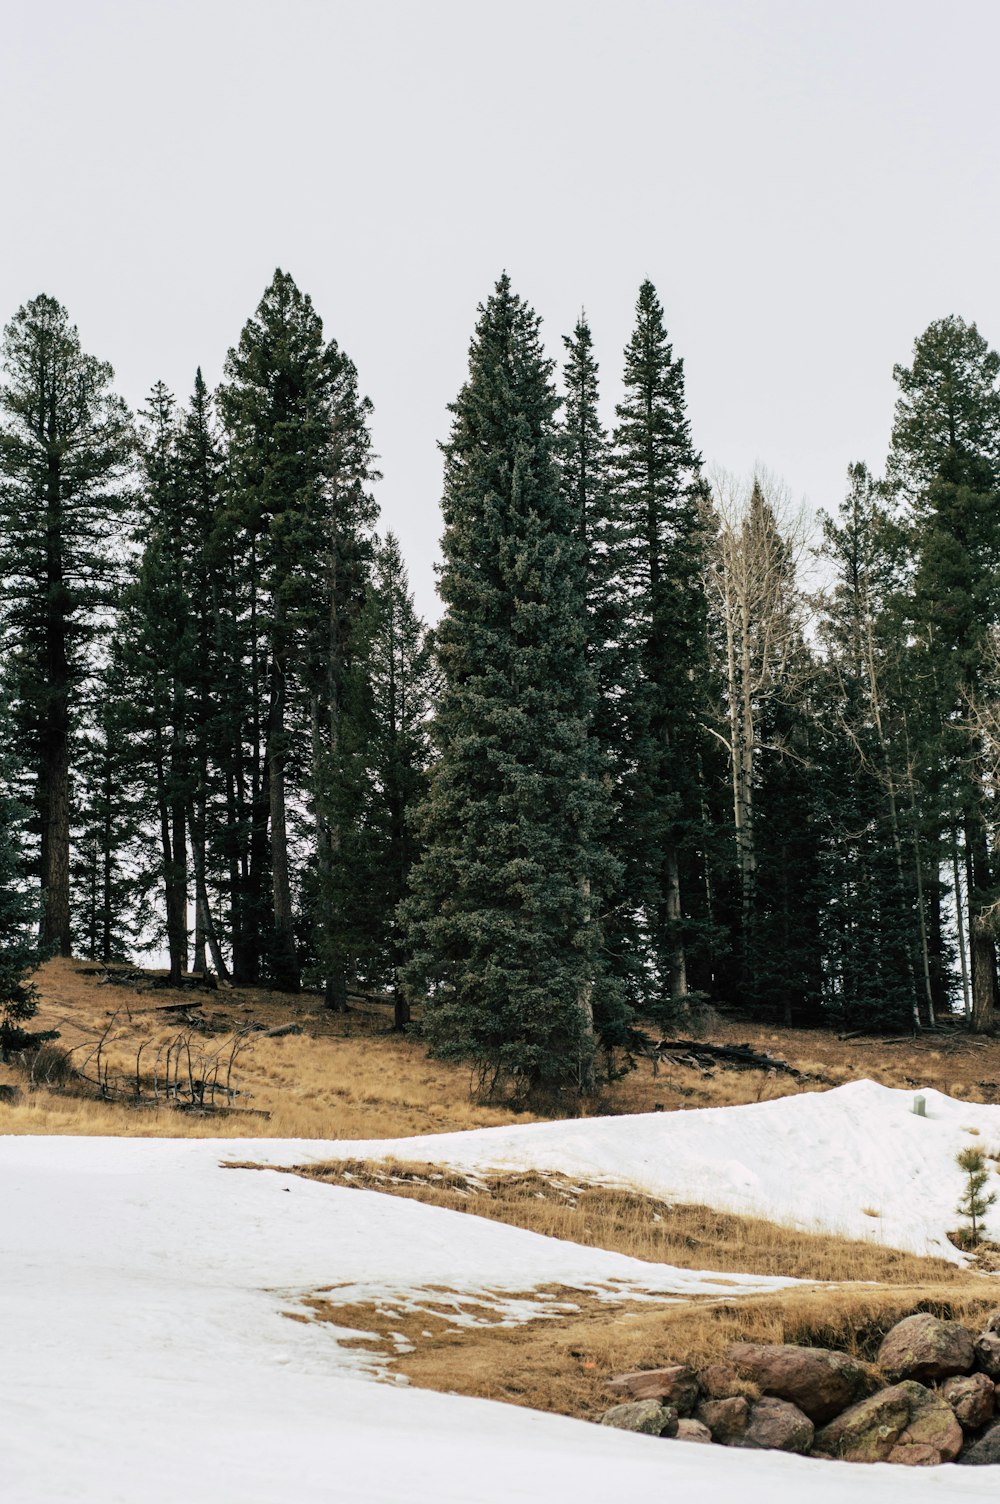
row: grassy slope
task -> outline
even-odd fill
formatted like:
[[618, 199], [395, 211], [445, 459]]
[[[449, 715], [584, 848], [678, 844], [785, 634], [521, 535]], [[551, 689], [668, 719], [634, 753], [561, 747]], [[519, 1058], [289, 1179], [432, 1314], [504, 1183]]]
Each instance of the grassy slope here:
[[[568, 1291], [577, 1311], [504, 1328], [484, 1308], [482, 1325], [459, 1328], [448, 1318], [448, 1302], [416, 1312], [332, 1305], [318, 1292], [314, 1318], [357, 1329], [359, 1341], [374, 1342], [414, 1384], [577, 1414], [596, 1414], [609, 1402], [604, 1380], [623, 1369], [678, 1360], [714, 1358], [734, 1339], [819, 1341], [870, 1357], [887, 1326], [917, 1308], [974, 1320], [996, 1306], [995, 1286], [985, 1276], [857, 1242], [798, 1232], [700, 1207], [669, 1207], [648, 1197], [527, 1176], [493, 1177], [474, 1185], [435, 1169], [351, 1163], [320, 1172], [325, 1178], [422, 1198], [559, 1237], [687, 1267], [788, 1274], [823, 1283], [773, 1296], [649, 1305], [606, 1304]], [[111, 986], [88, 964], [54, 959], [39, 973], [40, 1025], [60, 1029], [61, 1043], [92, 1077], [99, 1038], [113, 1077], [130, 1078], [141, 1045], [144, 1093], [152, 1088], [149, 1067], [159, 1047], [185, 1027], [163, 1009], [180, 1001], [213, 1016], [220, 1029], [235, 1030], [252, 1020], [269, 1028], [295, 1021], [304, 1033], [276, 1038], [253, 1035], [238, 1064], [240, 1112], [201, 1116], [172, 1109], [100, 1102], [92, 1085], [30, 1090], [13, 1067], [0, 1067], [0, 1080], [23, 1088], [17, 1105], [0, 1104], [0, 1132], [21, 1133], [379, 1138], [529, 1121], [532, 1115], [472, 1102], [467, 1071], [427, 1059], [419, 1038], [392, 1035], [385, 1010], [372, 1007], [334, 1018], [309, 997], [291, 999], [259, 990], [172, 993], [151, 985]], [[782, 1030], [717, 1020], [709, 1032], [714, 1042], [748, 1042], [834, 1084], [865, 1076], [906, 1090], [932, 1086], [967, 1100], [996, 1101], [1000, 1079], [1000, 1042], [936, 1036], [915, 1042], [841, 1041], [832, 1033]], [[646, 1060], [583, 1110], [618, 1113], [728, 1105], [818, 1088], [779, 1074], [717, 1070], [709, 1076], [680, 1065], [653, 1070]], [[194, 1034], [194, 1048], [210, 1052], [226, 1037]]]

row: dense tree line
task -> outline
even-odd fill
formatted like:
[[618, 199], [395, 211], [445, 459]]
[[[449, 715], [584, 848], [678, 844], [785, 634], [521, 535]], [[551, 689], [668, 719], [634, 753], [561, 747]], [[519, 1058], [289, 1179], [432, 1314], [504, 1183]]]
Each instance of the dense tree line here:
[[503, 277], [481, 308], [444, 452], [442, 619], [432, 634], [416, 616], [397, 540], [379, 536], [371, 414], [354, 366], [290, 276], [278, 271], [228, 357], [217, 392], [197, 372], [186, 402], [157, 383], [137, 416], [113, 393], [111, 368], [85, 352], [65, 309], [45, 295], [21, 307], [4, 332], [0, 419], [0, 526], [4, 839], [0, 851], [4, 1007], [0, 1049], [23, 1041], [32, 1003], [23, 979], [33, 954], [79, 953], [108, 962], [161, 947], [175, 981], [189, 970], [293, 993], [306, 986], [343, 1010], [352, 991], [384, 996], [403, 1028], [416, 1001], [432, 1048], [473, 1063], [486, 1089], [592, 1089], [598, 1069], [626, 1056], [640, 1028], [672, 1026], [709, 999], [792, 1024], [922, 1028], [956, 1012], [982, 1030], [996, 1021], [998, 912], [995, 790], [1000, 744], [1000, 357], [958, 317], [933, 323], [895, 373], [899, 399], [883, 477], [857, 462], [811, 544], [772, 478], [707, 475], [688, 420], [683, 361], [674, 353], [654, 285], [642, 284], [611, 429], [602, 422], [598, 362], [585, 315], [565, 339], [562, 372], [544, 349], [539, 318]]

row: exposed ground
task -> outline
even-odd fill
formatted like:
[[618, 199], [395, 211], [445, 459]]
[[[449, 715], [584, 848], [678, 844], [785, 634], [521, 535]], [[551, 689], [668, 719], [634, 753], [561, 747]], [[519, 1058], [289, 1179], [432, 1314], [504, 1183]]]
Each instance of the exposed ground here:
[[344, 1307], [318, 1297], [311, 1305], [317, 1319], [359, 1329], [359, 1343], [378, 1351], [414, 1384], [570, 1414], [598, 1415], [609, 1404], [606, 1382], [613, 1374], [672, 1361], [706, 1362], [721, 1358], [730, 1342], [819, 1342], [871, 1360], [890, 1325], [916, 1310], [930, 1310], [945, 1319], [977, 1319], [998, 1306], [996, 1282], [977, 1271], [867, 1243], [784, 1228], [760, 1219], [736, 1216], [701, 1206], [671, 1205], [634, 1192], [604, 1187], [580, 1187], [563, 1178], [528, 1174], [481, 1175], [473, 1179], [436, 1166], [348, 1161], [301, 1171], [310, 1177], [414, 1198], [578, 1242], [684, 1268], [793, 1276], [816, 1284], [771, 1295], [735, 1296], [731, 1303], [702, 1298], [667, 1307], [566, 1296], [577, 1308], [567, 1314], [547, 1314], [511, 1329], [485, 1315], [474, 1327], [451, 1320], [446, 1291], [436, 1311], [414, 1312], [369, 1305]]
[[[663, 1361], [712, 1358], [734, 1339], [819, 1341], [870, 1357], [887, 1326], [917, 1308], [972, 1319], [998, 1305], [995, 1281], [984, 1274], [866, 1243], [792, 1230], [699, 1206], [672, 1206], [637, 1193], [531, 1174], [466, 1177], [437, 1167], [348, 1161], [309, 1170], [312, 1177], [410, 1197], [569, 1240], [686, 1268], [791, 1275], [816, 1283], [806, 1288], [727, 1301], [695, 1299], [671, 1305], [598, 1301], [574, 1292], [560, 1311], [560, 1291], [535, 1291], [547, 1313], [512, 1328], [483, 1311], [477, 1325], [455, 1324], [446, 1288], [437, 1307], [414, 1312], [378, 1305], [343, 1306], [318, 1290], [306, 1318], [357, 1330], [359, 1344], [377, 1351], [414, 1385], [573, 1414], [594, 1414], [606, 1405], [605, 1379], [617, 1371]], [[153, 974], [133, 974], [125, 986], [111, 983], [107, 970], [82, 961], [53, 960], [39, 972], [39, 1027], [58, 1029], [72, 1068], [64, 1081], [30, 1083], [16, 1066], [0, 1067], [0, 1084], [15, 1088], [16, 1101], [0, 1103], [0, 1134], [320, 1138], [391, 1138], [531, 1121], [533, 1114], [473, 1101], [468, 1072], [428, 1058], [418, 1032], [395, 1035], [387, 1008], [358, 1002], [345, 1017], [330, 1015], [312, 995], [293, 999], [257, 989], [169, 991]], [[917, 1039], [883, 1040], [753, 1026], [716, 1014], [704, 1024], [704, 1037], [718, 1044], [744, 1043], [787, 1062], [810, 1080], [768, 1070], [734, 1071], [638, 1061], [636, 1070], [604, 1084], [596, 1102], [564, 1104], [566, 1111], [608, 1114], [685, 1110], [764, 1100], [863, 1078], [910, 1090], [933, 1087], [970, 1102], [1000, 1101], [1000, 1042], [944, 1033]], [[203, 1074], [239, 1040], [228, 1097], [217, 1092], [214, 1110], [181, 1110], [168, 1102], [163, 1080], [164, 1051], [182, 1037], [193, 1053], [185, 1074]], [[303, 1031], [270, 1038], [266, 1031], [289, 1024]], [[99, 1074], [119, 1100], [101, 1100]]]
[[[0, 1104], [0, 1131], [38, 1133], [379, 1138], [449, 1131], [533, 1120], [533, 1114], [472, 1101], [469, 1072], [429, 1058], [418, 1035], [394, 1035], [388, 1008], [358, 1002], [344, 1017], [327, 1013], [316, 996], [289, 997], [259, 989], [173, 991], [160, 986], [155, 973], [140, 974], [127, 986], [109, 984], [106, 969], [84, 961], [55, 959], [38, 972], [39, 1027], [59, 1029], [59, 1045], [93, 1082], [97, 1075], [96, 1046], [103, 1039], [101, 1066], [131, 1094], [139, 1047], [142, 1107], [101, 1102], [95, 1084], [83, 1082], [70, 1093], [28, 1089], [15, 1109]], [[683, 1110], [758, 1101], [865, 1077], [905, 1090], [931, 1086], [970, 1102], [1000, 1102], [1000, 1040], [979, 1041], [957, 1032], [903, 1040], [841, 1039], [833, 1032], [762, 1028], [714, 1014], [704, 1026], [705, 1037], [719, 1044], [749, 1043], [755, 1050], [779, 1057], [812, 1079], [803, 1080], [767, 1071], [700, 1070], [639, 1058], [636, 1069], [609, 1083], [592, 1103], [565, 1102], [563, 1111], [596, 1114]], [[246, 1036], [233, 1070], [238, 1092], [232, 1110], [203, 1114], [178, 1111], [164, 1103], [149, 1106], [157, 1051], [182, 1034], [190, 1034], [195, 1061], [227, 1048], [235, 1033], [255, 1022], [271, 1029], [293, 1022], [304, 1033], [269, 1039], [261, 1032]], [[16, 1069], [0, 1066], [0, 1084], [26, 1085]], [[186, 1005], [191, 1025], [174, 1009]]]

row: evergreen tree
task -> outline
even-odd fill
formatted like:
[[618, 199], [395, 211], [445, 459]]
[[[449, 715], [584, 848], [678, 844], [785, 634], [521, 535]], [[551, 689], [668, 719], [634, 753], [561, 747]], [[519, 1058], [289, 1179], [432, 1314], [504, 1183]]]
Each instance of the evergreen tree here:
[[863, 464], [850, 466], [848, 495], [835, 518], [824, 517], [821, 555], [833, 569], [833, 581], [823, 598], [819, 625], [825, 658], [818, 708], [819, 760], [828, 841], [824, 853], [827, 893], [823, 914], [826, 1007], [847, 1027], [896, 1028], [921, 1021], [921, 998], [932, 1007], [926, 951], [921, 942], [923, 870], [909, 799], [912, 770], [905, 760], [899, 696], [893, 685], [905, 646], [894, 606], [905, 581], [904, 535], [889, 514], [883, 492]]
[[355, 704], [343, 727], [353, 743], [347, 754], [355, 764], [336, 780], [344, 805], [337, 813], [337, 828], [342, 838], [341, 859], [331, 870], [331, 908], [339, 917], [336, 933], [350, 945], [341, 967], [368, 985], [391, 989], [396, 1029], [409, 1022], [409, 1005], [398, 979], [405, 959], [404, 940], [398, 917], [417, 850], [411, 815], [427, 791], [430, 705], [436, 677], [428, 633], [416, 613], [397, 539], [390, 532], [377, 550], [371, 586], [358, 627], [357, 685], [365, 703]]
[[417, 826], [423, 845], [407, 910], [412, 958], [407, 980], [428, 995], [425, 1027], [438, 1053], [475, 1062], [485, 1088], [553, 1089], [592, 1081], [594, 995], [601, 983], [597, 916], [605, 873], [598, 842], [606, 795], [595, 770], [592, 722], [595, 689], [585, 656], [585, 576], [578, 515], [559, 485], [552, 363], [542, 354], [538, 318], [513, 291], [505, 274], [481, 310], [470, 352], [469, 376], [454, 405], [451, 436], [446, 445], [442, 587], [445, 610], [436, 641], [443, 681], [434, 730], [439, 755]]
[[3, 630], [18, 723], [33, 775], [32, 810], [39, 841], [42, 946], [69, 955], [71, 946], [70, 863], [72, 747], [93, 650], [117, 572], [116, 537], [129, 496], [125, 488], [133, 442], [128, 412], [110, 390], [111, 367], [82, 352], [77, 331], [58, 302], [43, 294], [20, 308], [4, 332], [3, 358], [7, 379], [0, 391], [0, 568], [4, 583]]
[[973, 1026], [982, 1030], [995, 1022], [997, 993], [996, 956], [992, 907], [997, 896], [988, 836], [989, 778], [978, 737], [970, 727], [969, 706], [977, 701], [988, 657], [990, 632], [1000, 620], [1000, 357], [972, 325], [954, 317], [935, 322], [916, 340], [912, 366], [897, 366], [894, 373], [899, 389], [888, 472], [908, 517], [916, 560], [910, 617], [932, 713], [922, 759], [936, 768], [934, 850], [945, 847], [950, 826], [957, 823], [964, 835], [970, 940]]
[[370, 585], [374, 525], [378, 515], [370, 486], [380, 477], [374, 467], [369, 426], [371, 403], [359, 393], [356, 367], [331, 343], [330, 439], [325, 462], [325, 481], [319, 545], [308, 600], [301, 613], [308, 621], [306, 681], [310, 692], [312, 736], [311, 786], [313, 791], [315, 856], [318, 879], [310, 916], [327, 1008], [346, 1009], [348, 981], [366, 970], [365, 923], [359, 924], [359, 909], [367, 908], [369, 921], [379, 906], [361, 892], [365, 885], [356, 864], [370, 845], [371, 754], [367, 741], [374, 731], [366, 722], [371, 688], [361, 618]]
[[[234, 740], [234, 777], [239, 783], [236, 863], [240, 871], [240, 978], [255, 978], [263, 925], [263, 900], [269, 876], [271, 897], [265, 948], [268, 973], [275, 987], [295, 992], [300, 984], [299, 934], [294, 905], [293, 866], [302, 866], [289, 847], [298, 803], [289, 801], [290, 788], [312, 784], [319, 818], [316, 836], [320, 872], [339, 857], [322, 808], [327, 774], [317, 764], [338, 756], [340, 675], [348, 673], [349, 645], [363, 600], [369, 544], [364, 533], [374, 520], [367, 400], [358, 395], [355, 368], [334, 342], [324, 342], [322, 324], [309, 298], [279, 269], [229, 357], [218, 401], [228, 440], [227, 500], [219, 529], [220, 547], [231, 555], [244, 605], [242, 646], [235, 665], [243, 683], [244, 721]], [[326, 979], [327, 1003], [342, 1007], [346, 989], [342, 975], [331, 973]]]
[[176, 456], [185, 503], [185, 575], [189, 617], [188, 638], [187, 695], [190, 727], [188, 748], [187, 813], [194, 895], [193, 971], [205, 972], [209, 959], [217, 975], [228, 979], [228, 968], [222, 952], [222, 936], [213, 899], [227, 888], [232, 902], [234, 884], [225, 859], [234, 847], [234, 789], [228, 757], [233, 742], [227, 729], [240, 723], [240, 712], [226, 701], [239, 681], [226, 682], [241, 604], [233, 598], [233, 578], [230, 561], [216, 543], [223, 496], [224, 456], [215, 424], [211, 397], [198, 367], [190, 400], [176, 435]]
[[653, 976], [659, 1009], [669, 1009], [688, 994], [688, 948], [693, 941], [706, 941], [706, 913], [698, 911], [696, 896], [701, 887], [694, 874], [705, 865], [704, 793], [700, 780], [707, 681], [707, 613], [703, 582], [705, 562], [705, 503], [699, 477], [700, 458], [692, 445], [685, 401], [683, 362], [674, 356], [664, 328], [662, 307], [651, 281], [640, 287], [635, 330], [625, 351], [624, 400], [616, 409], [614, 452], [617, 554], [624, 590], [622, 714], [620, 761], [629, 769], [623, 784], [620, 853], [625, 865], [625, 893], [634, 924], [634, 947]]
[[[583, 548], [586, 585], [586, 655], [595, 683], [595, 702], [591, 733], [594, 738], [598, 776], [610, 783], [609, 820], [605, 841], [609, 851], [621, 853], [624, 840], [618, 794], [627, 776], [626, 729], [623, 713], [629, 664], [622, 628], [628, 617], [623, 575], [622, 539], [616, 512], [609, 439], [599, 417], [599, 369], [593, 354], [592, 333], [583, 314], [571, 334], [563, 339], [567, 357], [562, 371], [565, 394], [560, 440], [561, 477], [564, 495], [575, 515]], [[631, 1012], [623, 1000], [643, 987], [641, 958], [635, 953], [633, 924], [618, 880], [607, 895], [602, 935], [605, 965], [618, 984], [597, 994], [595, 1020], [602, 1042], [608, 1047], [628, 1045], [627, 1025]]]
[[120, 660], [113, 644], [108, 659], [95, 677], [87, 721], [79, 741], [74, 766], [77, 830], [72, 868], [74, 930], [82, 954], [89, 959], [106, 963], [127, 961], [132, 947], [151, 938], [140, 914], [138, 871], [141, 866], [143, 791], [136, 785], [131, 749], [132, 726], [124, 693]]
[[188, 963], [188, 896], [189, 878], [187, 820], [191, 791], [190, 742], [191, 725], [190, 692], [194, 651], [193, 624], [187, 567], [190, 554], [189, 506], [178, 457], [178, 430], [174, 399], [161, 382], [153, 388], [144, 416], [143, 447], [145, 482], [142, 494], [139, 538], [143, 549], [137, 577], [125, 595], [118, 630], [118, 647], [125, 673], [123, 716], [134, 785], [145, 791], [150, 829], [155, 832], [153, 866], [156, 881], [163, 887], [170, 984], [178, 985]]
[[16, 796], [10, 759], [6, 756], [0, 769], [0, 1061], [8, 1061], [12, 1053], [56, 1036], [53, 1032], [33, 1033], [25, 1027], [37, 1013], [36, 991], [29, 979], [40, 959], [35, 930], [37, 923], [37, 905], [32, 898], [25, 871], [24, 852], [24, 811]]

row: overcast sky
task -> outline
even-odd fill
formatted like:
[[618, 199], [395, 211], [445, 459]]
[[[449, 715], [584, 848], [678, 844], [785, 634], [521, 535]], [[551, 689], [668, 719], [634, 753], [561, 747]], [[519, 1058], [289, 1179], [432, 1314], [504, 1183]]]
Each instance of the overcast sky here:
[[421, 610], [436, 615], [432, 566], [439, 532], [440, 454], [477, 309], [503, 268], [541, 315], [552, 355], [584, 305], [591, 320], [610, 419], [639, 283], [647, 276], [658, 286], [675, 352], [684, 358], [694, 440], [709, 463], [744, 473], [761, 461], [812, 508], [837, 506], [852, 458], [882, 467], [893, 406], [892, 368], [931, 319], [959, 312], [1000, 345], [997, 68], [1000, 6], [986, 0], [407, 0], [0, 0], [0, 134], [4, 211], [0, 259], [0, 317], [42, 290], [66, 303], [88, 351], [113, 362], [119, 390], [136, 406], [159, 377], [185, 397], [199, 362], [211, 384], [278, 264], [311, 294], [327, 330], [352, 355], [373, 404], [383, 521], [400, 535]]

